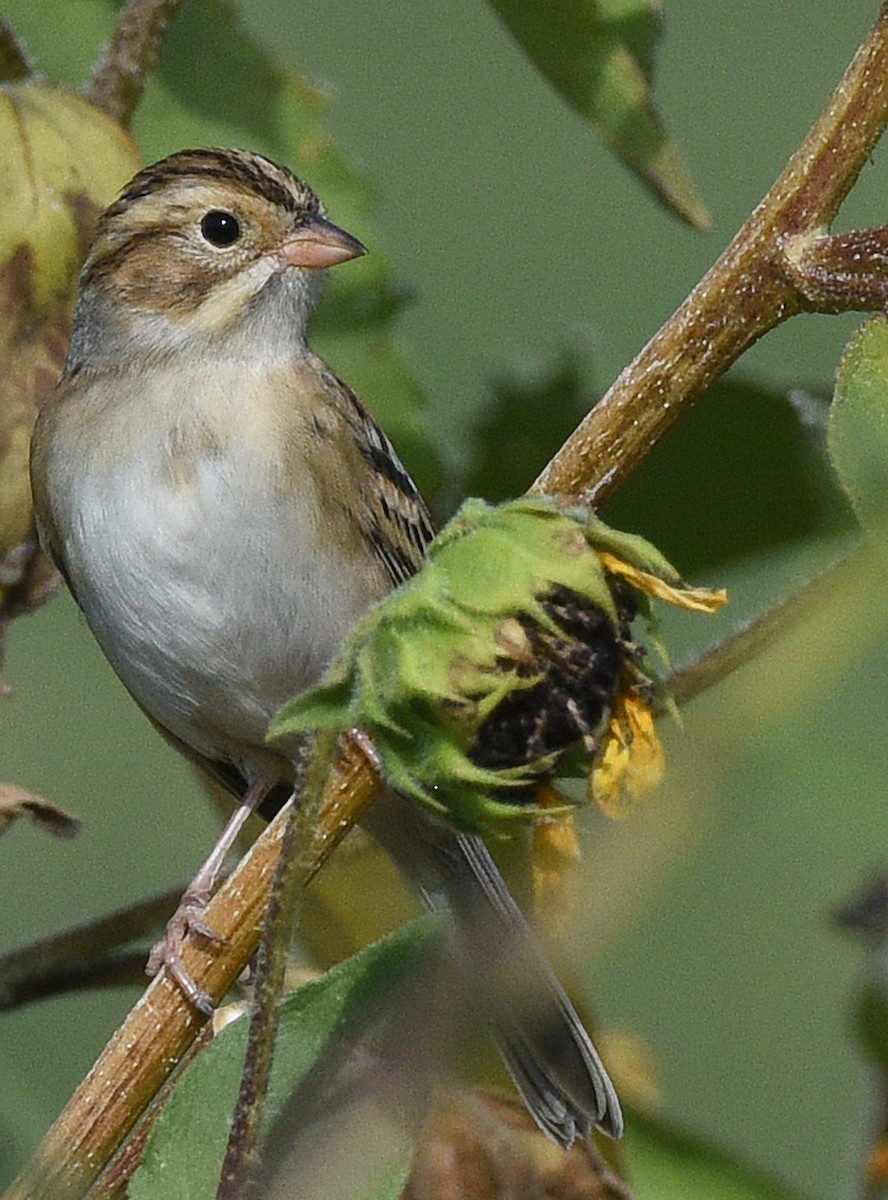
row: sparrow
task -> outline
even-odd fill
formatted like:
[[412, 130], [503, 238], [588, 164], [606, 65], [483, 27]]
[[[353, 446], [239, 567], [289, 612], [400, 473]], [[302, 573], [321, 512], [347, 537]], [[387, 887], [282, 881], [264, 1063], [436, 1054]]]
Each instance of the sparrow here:
[[[287, 700], [318, 681], [366, 610], [419, 569], [433, 530], [427, 508], [392, 445], [358, 398], [309, 347], [308, 328], [326, 270], [366, 253], [360, 242], [328, 220], [314, 191], [285, 167], [244, 150], [196, 149], [179, 152], [139, 172], [100, 219], [81, 276], [71, 344], [62, 379], [43, 405], [33, 434], [31, 475], [39, 532], [115, 672], [166, 739], [228, 788], [238, 801], [235, 813], [154, 951], [148, 969], [167, 968], [197, 1007], [209, 1007], [180, 960], [188, 932], [210, 934], [199, 917], [240, 828], [265, 798], [297, 779], [302, 742], [267, 744], [268, 722]], [[535, 1121], [563, 1147], [598, 1127], [616, 1138], [623, 1128], [618, 1098], [588, 1034], [545, 959], [482, 840], [456, 831], [392, 789], [383, 789], [362, 822], [430, 907], [450, 914], [461, 967], [486, 1006], [505, 1062]], [[496, 971], [505, 966], [522, 984], [521, 1001], [498, 999]]]

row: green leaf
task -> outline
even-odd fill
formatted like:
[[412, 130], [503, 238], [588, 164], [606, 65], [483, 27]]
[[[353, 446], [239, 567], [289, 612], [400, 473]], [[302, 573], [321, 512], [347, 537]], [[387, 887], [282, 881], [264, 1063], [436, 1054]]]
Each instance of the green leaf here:
[[658, 43], [663, 35], [665, 25], [660, 0], [598, 0], [598, 7], [602, 16], [625, 44], [649, 83], [653, 81], [654, 58]]
[[701, 1139], [695, 1139], [659, 1121], [633, 1116], [628, 1121], [625, 1142], [626, 1157], [634, 1200], [691, 1200], [698, 1197], [707, 1200], [799, 1200], [799, 1196], [752, 1171]]
[[650, 88], [653, 48], [661, 29], [652, 0], [490, 0], [494, 8], [533, 63], [563, 97], [581, 115], [595, 127], [605, 142], [667, 207], [694, 228], [707, 230], [712, 221], [653, 103]]
[[[322, 979], [304, 986], [283, 1001], [270, 1086], [266, 1134], [308, 1076], [332, 1079], [336, 1052], [362, 1035], [400, 982], [408, 980], [440, 945], [443, 927], [435, 917], [421, 917], [329, 971]], [[186, 1070], [150, 1134], [142, 1164], [130, 1183], [129, 1200], [214, 1200], [246, 1048], [248, 1021], [240, 1018], [224, 1028]], [[368, 1164], [355, 1197], [377, 1200], [400, 1196], [409, 1164], [409, 1146], [403, 1136], [394, 1137], [374, 1170]], [[317, 1106], [305, 1104], [298, 1126], [288, 1125], [286, 1138], [295, 1139], [318, 1120]], [[347, 1164], [349, 1154], [336, 1154]], [[341, 1089], [349, 1097], [349, 1085]], [[338, 1123], [337, 1109], [331, 1114]]]
[[888, 521], [888, 318], [877, 316], [866, 322], [854, 333], [845, 350], [838, 368], [834, 400], [830, 417], [828, 445], [833, 464], [862, 525], [879, 536], [884, 535]]

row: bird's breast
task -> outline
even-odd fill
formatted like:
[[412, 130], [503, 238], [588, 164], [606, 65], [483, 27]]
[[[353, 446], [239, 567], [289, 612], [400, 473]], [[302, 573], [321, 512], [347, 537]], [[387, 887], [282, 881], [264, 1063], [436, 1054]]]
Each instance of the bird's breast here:
[[168, 403], [145, 404], [124, 423], [116, 407], [71, 434], [79, 443], [77, 472], [49, 459], [49, 494], [59, 547], [76, 596], [103, 650], [131, 692], [157, 721], [204, 756], [243, 764], [262, 743], [269, 719], [285, 701], [318, 678], [357, 619], [375, 597], [366, 575], [331, 546], [310, 471], [294, 479], [292, 444], [287, 448], [286, 478], [281, 473], [282, 444], [300, 436], [255, 406], [245, 414], [243, 388], [236, 411], [227, 403], [221, 406]]

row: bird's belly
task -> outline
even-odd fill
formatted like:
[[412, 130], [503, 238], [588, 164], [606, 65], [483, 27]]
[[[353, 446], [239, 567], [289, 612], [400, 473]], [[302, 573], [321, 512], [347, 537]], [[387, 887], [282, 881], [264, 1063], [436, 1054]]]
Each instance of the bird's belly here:
[[247, 486], [232, 488], [223, 464], [209, 464], [187, 485], [158, 485], [142, 479], [143, 486], [105, 484], [101, 490], [82, 484], [65, 552], [73, 586], [90, 625], [112, 665], [141, 705], [163, 726], [206, 758], [231, 761], [243, 769], [263, 743], [268, 722], [280, 705], [319, 678], [347, 632], [374, 598], [361, 589], [360, 581], [330, 555], [307, 498], [278, 497]]

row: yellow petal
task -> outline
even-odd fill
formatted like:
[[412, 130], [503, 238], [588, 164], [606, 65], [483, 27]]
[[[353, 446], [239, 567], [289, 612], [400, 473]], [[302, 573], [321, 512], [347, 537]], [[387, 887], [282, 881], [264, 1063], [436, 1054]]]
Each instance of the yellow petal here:
[[628, 769], [629, 757], [629, 748], [624, 735], [622, 724], [617, 716], [613, 715], [611, 719], [599, 757], [589, 777], [589, 798], [610, 816], [618, 816], [623, 814], [625, 807], [621, 801], [624, 780]]
[[637, 695], [629, 692], [617, 696], [601, 754], [589, 777], [589, 797], [611, 817], [618, 818], [627, 815], [633, 804], [646, 798], [660, 783], [665, 772], [665, 760], [662, 746], [655, 729], [653, 714], [648, 704]]
[[633, 801], [643, 800], [661, 783], [665, 772], [665, 758], [662, 745], [655, 729], [653, 713], [648, 705], [637, 696], [627, 696], [625, 704], [625, 713], [631, 732], [629, 763], [626, 780], [626, 788]]
[[622, 577], [639, 590], [658, 599], [668, 602], [691, 611], [710, 613], [716, 611], [727, 602], [727, 593], [725, 589], [712, 589], [674, 586], [658, 576], [645, 572], [605, 551], [599, 551], [599, 556], [603, 565], [608, 572]]

